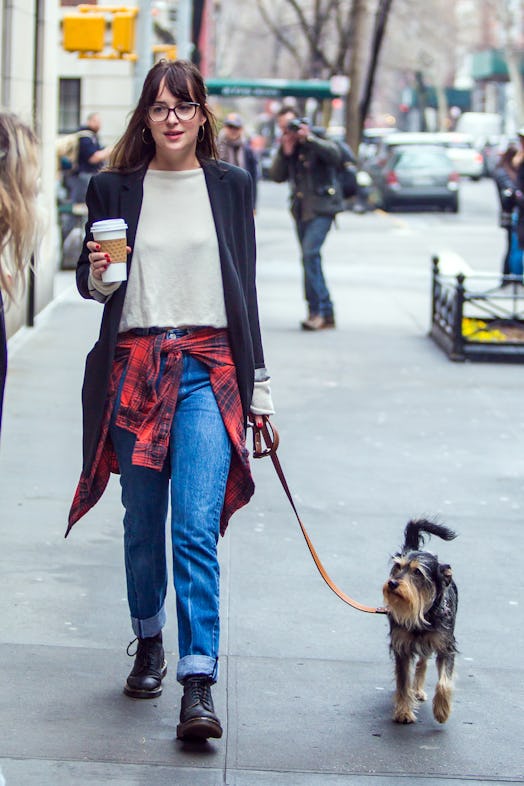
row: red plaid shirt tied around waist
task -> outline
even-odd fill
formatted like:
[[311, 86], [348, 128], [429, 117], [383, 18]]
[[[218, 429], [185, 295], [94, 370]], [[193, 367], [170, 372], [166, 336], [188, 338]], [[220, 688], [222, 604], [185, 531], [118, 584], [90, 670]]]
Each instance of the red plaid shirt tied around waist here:
[[[221, 531], [223, 535], [233, 513], [248, 502], [254, 491], [245, 439], [242, 410], [237, 381], [226, 330], [201, 328], [176, 338], [167, 338], [165, 333], [155, 335], [139, 336], [130, 332], [119, 335], [108, 391], [102, 428], [94, 462], [88, 476], [82, 472], [69, 515], [68, 534], [72, 526], [95, 505], [105, 490], [111, 472], [119, 473], [118, 461], [108, 432], [118, 387], [124, 370], [125, 374], [116, 425], [137, 435], [132, 460], [134, 465], [161, 470], [167, 457], [172, 421], [176, 407], [184, 352], [199, 360], [209, 368], [211, 385], [225, 426], [232, 444], [232, 455], [221, 518]], [[156, 390], [161, 354], [165, 354], [165, 364], [158, 390]]]

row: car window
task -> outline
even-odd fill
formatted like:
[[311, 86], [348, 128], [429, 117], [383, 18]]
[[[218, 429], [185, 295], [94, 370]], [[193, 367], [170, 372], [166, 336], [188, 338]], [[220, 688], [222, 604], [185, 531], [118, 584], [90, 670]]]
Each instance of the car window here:
[[450, 141], [445, 144], [446, 149], [447, 148], [458, 149], [472, 149], [473, 147], [472, 143], [466, 142], [458, 142]]
[[434, 171], [447, 171], [450, 167], [450, 162], [447, 156], [443, 151], [426, 148], [420, 148], [418, 149], [413, 148], [400, 151], [399, 150], [394, 158], [393, 165], [396, 169], [408, 170], [424, 168]]

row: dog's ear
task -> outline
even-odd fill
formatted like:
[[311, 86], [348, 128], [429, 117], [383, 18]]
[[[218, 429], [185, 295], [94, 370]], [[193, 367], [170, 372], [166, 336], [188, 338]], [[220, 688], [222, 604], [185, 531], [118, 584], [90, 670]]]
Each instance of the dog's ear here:
[[439, 564], [439, 572], [442, 579], [444, 585], [449, 586], [452, 580], [452, 570], [450, 564]]

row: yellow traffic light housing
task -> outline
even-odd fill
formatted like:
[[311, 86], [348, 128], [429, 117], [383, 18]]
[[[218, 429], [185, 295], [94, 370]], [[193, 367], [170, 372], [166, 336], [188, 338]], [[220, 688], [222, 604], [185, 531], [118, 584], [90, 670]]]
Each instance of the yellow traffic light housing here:
[[[134, 51], [135, 43], [135, 30], [136, 18], [139, 11], [137, 7], [92, 5], [80, 4], [77, 8], [78, 13], [74, 15], [68, 14], [63, 17], [63, 47], [66, 51], [78, 53], [79, 58], [96, 59], [116, 59], [137, 60], [137, 56]], [[106, 47], [106, 22], [111, 28], [111, 45]]]
[[75, 52], [100, 52], [104, 49], [105, 43], [105, 19], [104, 15], [98, 14], [91, 14], [87, 15], [68, 15], [63, 17], [63, 47], [66, 51]]
[[119, 12], [113, 14], [112, 27], [112, 45], [113, 49], [120, 54], [129, 54], [134, 52], [135, 44], [135, 22], [136, 12]]

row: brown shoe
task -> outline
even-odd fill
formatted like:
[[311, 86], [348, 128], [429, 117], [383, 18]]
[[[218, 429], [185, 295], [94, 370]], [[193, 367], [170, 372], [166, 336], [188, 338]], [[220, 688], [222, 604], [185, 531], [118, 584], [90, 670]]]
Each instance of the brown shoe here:
[[324, 329], [333, 329], [337, 326], [336, 325], [335, 319], [333, 314], [329, 314], [331, 315], [326, 315], [324, 318]]
[[324, 318], [320, 315], [312, 315], [302, 322], [301, 321], [301, 326], [303, 330], [312, 331], [320, 330], [326, 327], [326, 322]]

